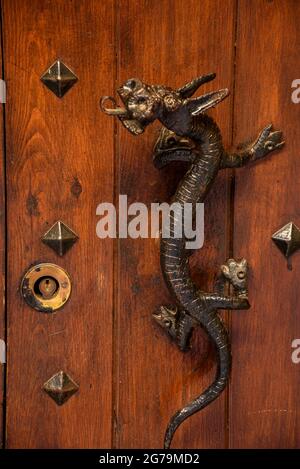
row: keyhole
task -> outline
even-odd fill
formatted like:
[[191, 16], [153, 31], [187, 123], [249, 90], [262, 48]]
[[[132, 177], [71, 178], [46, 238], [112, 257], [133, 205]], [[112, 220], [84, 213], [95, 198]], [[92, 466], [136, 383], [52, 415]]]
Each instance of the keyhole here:
[[246, 275], [245, 272], [241, 271], [240, 270], [237, 274], [238, 278], [242, 280], [243, 279], [244, 279]]
[[53, 297], [57, 291], [59, 286], [58, 283], [54, 277], [41, 277], [36, 283], [34, 289], [36, 294], [41, 296], [45, 299], [49, 299]]

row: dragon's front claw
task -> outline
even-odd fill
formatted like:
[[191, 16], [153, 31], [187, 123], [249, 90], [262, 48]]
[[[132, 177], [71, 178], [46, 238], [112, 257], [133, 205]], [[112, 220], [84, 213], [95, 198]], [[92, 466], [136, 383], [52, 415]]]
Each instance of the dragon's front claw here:
[[265, 148], [269, 151], [275, 151], [273, 150], [278, 149], [282, 148], [285, 142], [283, 141], [282, 140], [282, 132], [280, 131], [275, 131], [270, 133], [267, 140], [264, 145]]
[[285, 143], [282, 139], [283, 136], [281, 131], [272, 131], [272, 124], [267, 125], [261, 132], [258, 138], [253, 146], [253, 160], [259, 159], [264, 157], [271, 152], [281, 149]]

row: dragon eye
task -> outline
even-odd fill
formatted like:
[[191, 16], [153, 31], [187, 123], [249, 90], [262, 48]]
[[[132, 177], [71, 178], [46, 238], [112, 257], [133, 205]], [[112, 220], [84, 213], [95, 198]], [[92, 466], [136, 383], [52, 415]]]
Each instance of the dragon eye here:
[[130, 88], [133, 89], [136, 87], [136, 81], [134, 80], [131, 80], [127, 81], [126, 85]]

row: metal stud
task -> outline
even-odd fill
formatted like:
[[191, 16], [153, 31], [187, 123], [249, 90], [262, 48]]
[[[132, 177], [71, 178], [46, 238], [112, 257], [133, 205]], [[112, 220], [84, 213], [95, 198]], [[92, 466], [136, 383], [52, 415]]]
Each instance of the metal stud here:
[[54, 250], [58, 255], [63, 256], [72, 246], [79, 238], [77, 234], [72, 231], [68, 226], [61, 221], [57, 221], [42, 237], [42, 242], [44, 243]]
[[72, 395], [78, 391], [79, 387], [70, 377], [70, 376], [63, 371], [59, 371], [46, 382], [43, 386], [43, 390], [55, 401], [58, 406], [63, 405]]
[[289, 222], [289, 223], [282, 227], [282, 228], [272, 235], [272, 239], [274, 242], [285, 256], [287, 259], [296, 251], [300, 248], [300, 230], [293, 222]]
[[53, 63], [41, 77], [41, 81], [54, 93], [57, 97], [62, 98], [69, 89], [78, 81], [77, 77], [71, 69], [58, 59]]

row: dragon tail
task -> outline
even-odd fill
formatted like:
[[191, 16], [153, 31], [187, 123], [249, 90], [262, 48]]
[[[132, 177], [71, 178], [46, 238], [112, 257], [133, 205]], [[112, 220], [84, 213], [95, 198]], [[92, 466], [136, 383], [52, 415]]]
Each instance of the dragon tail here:
[[214, 319], [204, 326], [210, 336], [213, 340], [216, 346], [218, 357], [218, 365], [215, 380], [204, 392], [182, 409], [176, 412], [170, 420], [165, 434], [164, 447], [165, 449], [169, 449], [175, 432], [180, 425], [189, 417], [203, 409], [212, 402], [217, 399], [224, 389], [225, 389], [230, 372], [231, 364], [231, 357], [230, 344], [228, 338], [228, 333], [221, 320], [216, 313]]

